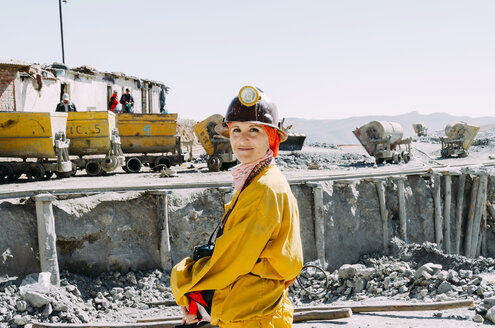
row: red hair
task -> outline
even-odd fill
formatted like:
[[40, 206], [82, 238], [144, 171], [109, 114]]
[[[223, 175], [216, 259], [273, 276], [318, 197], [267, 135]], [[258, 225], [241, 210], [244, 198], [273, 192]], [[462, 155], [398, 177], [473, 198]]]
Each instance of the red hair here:
[[262, 125], [266, 132], [268, 136], [270, 149], [273, 151], [273, 157], [276, 157], [278, 154], [278, 150], [280, 142], [280, 138], [278, 133], [274, 128], [264, 125]]
[[[278, 151], [280, 143], [280, 137], [278, 133], [274, 128], [267, 126], [263, 124], [259, 124], [262, 125], [265, 130], [267, 134], [269, 143], [269, 147], [273, 152], [273, 157], [275, 157], [278, 155]], [[232, 123], [228, 123], [229, 133], [230, 135], [230, 131]]]

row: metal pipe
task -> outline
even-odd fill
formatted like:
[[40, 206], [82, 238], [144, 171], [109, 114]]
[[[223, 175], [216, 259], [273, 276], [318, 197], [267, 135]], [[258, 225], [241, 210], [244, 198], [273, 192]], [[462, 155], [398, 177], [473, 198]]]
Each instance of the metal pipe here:
[[59, 7], [60, 25], [61, 38], [62, 54], [62, 63], [66, 64], [65, 63], [64, 44], [63, 31], [63, 26], [62, 11], [61, 0], [59, 0]]

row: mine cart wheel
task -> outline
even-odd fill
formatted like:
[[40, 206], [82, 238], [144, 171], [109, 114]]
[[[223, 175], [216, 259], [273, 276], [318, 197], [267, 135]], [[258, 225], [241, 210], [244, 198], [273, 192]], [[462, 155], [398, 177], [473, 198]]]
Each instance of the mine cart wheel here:
[[171, 164], [171, 163], [170, 159], [164, 156], [159, 156], [161, 157], [156, 158], [155, 163], [154, 161], [155, 166], [163, 165], [167, 167], [168, 168], [170, 168]]
[[328, 277], [326, 273], [323, 269], [318, 266], [314, 265], [304, 265], [301, 270], [300, 274], [297, 277], [297, 281], [302, 289], [309, 294], [315, 295], [319, 295], [327, 292], [328, 284]]
[[97, 176], [101, 174], [102, 170], [101, 164], [97, 161], [88, 161], [85, 167], [85, 169], [88, 175], [91, 176]]
[[441, 157], [443, 158], [447, 158], [449, 157], [448, 152], [448, 150], [444, 148], [444, 149], [441, 150]]
[[405, 163], [408, 163], [410, 161], [411, 157], [409, 152], [405, 151], [403, 151], [402, 154], [402, 158]]
[[225, 171], [236, 165], [237, 165], [237, 161], [233, 162], [224, 162], [221, 167], [221, 170]]
[[124, 170], [128, 173], [137, 173], [141, 170], [142, 166], [142, 163], [138, 157], [133, 157], [126, 159], [125, 163], [126, 163], [125, 169]]
[[10, 180], [14, 173], [11, 165], [7, 163], [0, 163], [0, 182], [8, 180]]
[[376, 161], [377, 166], [379, 164], [383, 164], [384, 162], [384, 158], [377, 158], [375, 159]]
[[29, 180], [36, 181], [40, 180], [44, 177], [45, 173], [45, 169], [43, 165], [39, 163], [34, 163], [30, 164], [27, 170], [26, 174]]
[[213, 156], [208, 159], [208, 161], [207, 165], [210, 171], [214, 172], [218, 172], [221, 168], [223, 163], [222, 159], [218, 156]]
[[461, 153], [459, 156], [459, 157], [464, 158], [468, 156], [468, 152], [464, 151], [466, 152]]
[[395, 164], [399, 164], [401, 159], [400, 154], [396, 152], [396, 153], [393, 154], [393, 163]]

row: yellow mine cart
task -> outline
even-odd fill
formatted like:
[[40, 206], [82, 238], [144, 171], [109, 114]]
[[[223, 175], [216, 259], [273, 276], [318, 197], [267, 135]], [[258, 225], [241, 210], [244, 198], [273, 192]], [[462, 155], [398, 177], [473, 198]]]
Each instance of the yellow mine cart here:
[[214, 154], [214, 146], [212, 142], [213, 137], [217, 134], [214, 129], [216, 125], [222, 123], [223, 119], [223, 116], [219, 114], [214, 114], [202, 121], [195, 124], [194, 127], [194, 131], [197, 137], [208, 155], [211, 156]]
[[[69, 141], [66, 139], [65, 130], [67, 118], [67, 113], [43, 113], [21, 112], [0, 112], [0, 158], [3, 157], [5, 161], [0, 160], [0, 180], [15, 180], [24, 173], [29, 179], [36, 180], [48, 177], [48, 179], [54, 171], [57, 175], [72, 171], [72, 164], [69, 159], [68, 152]], [[20, 158], [24, 160], [23, 162], [17, 161], [7, 161], [7, 158], [11, 159], [16, 158]], [[36, 162], [27, 161], [27, 159], [36, 159]], [[56, 161], [52, 160], [54, 157]]]
[[122, 150], [126, 156], [124, 170], [132, 173], [139, 172], [143, 164], [147, 165], [156, 170], [165, 167], [182, 163], [184, 159], [182, 155], [180, 136], [177, 135], [177, 114], [143, 114], [121, 113], [117, 115], [117, 126], [120, 135]]
[[465, 122], [458, 122], [447, 124], [445, 128], [446, 137], [441, 137], [441, 157], [446, 158], [454, 156], [460, 157], [464, 157], [468, 156], [468, 150], [472, 143], [480, 128], [479, 127], [470, 125]]
[[427, 131], [428, 129], [424, 123], [413, 123], [412, 126], [414, 131], [417, 135], [419, 137], [423, 136], [427, 136]]
[[223, 122], [223, 116], [219, 114], [215, 114], [194, 125], [194, 131], [196, 135], [209, 157], [208, 160], [208, 167], [210, 171], [216, 172], [222, 169], [227, 169], [236, 164], [236, 159], [232, 151], [230, 144], [230, 140], [216, 133], [215, 126]]
[[[99, 112], [68, 112], [66, 135], [71, 140], [68, 154], [79, 156], [79, 158], [71, 160], [77, 165], [78, 170], [85, 168], [88, 175], [94, 176], [99, 175], [105, 172], [111, 172], [120, 166], [124, 166], [124, 157], [122, 152], [118, 130], [116, 127], [116, 120], [114, 112], [104, 111]], [[106, 155], [105, 158], [97, 157], [87, 158], [88, 155]]]

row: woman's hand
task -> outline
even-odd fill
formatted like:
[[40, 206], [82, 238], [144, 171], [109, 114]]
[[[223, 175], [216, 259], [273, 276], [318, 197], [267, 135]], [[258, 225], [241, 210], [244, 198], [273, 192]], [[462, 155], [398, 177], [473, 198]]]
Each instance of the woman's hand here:
[[186, 306], [181, 306], [181, 309], [183, 313], [182, 324], [182, 325], [187, 324], [195, 323], [199, 322], [199, 320], [196, 315], [190, 314]]

